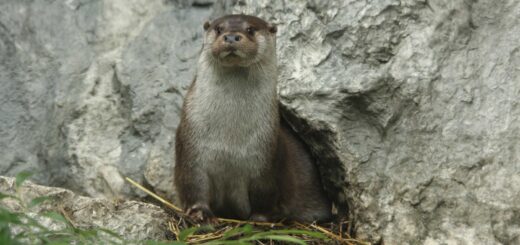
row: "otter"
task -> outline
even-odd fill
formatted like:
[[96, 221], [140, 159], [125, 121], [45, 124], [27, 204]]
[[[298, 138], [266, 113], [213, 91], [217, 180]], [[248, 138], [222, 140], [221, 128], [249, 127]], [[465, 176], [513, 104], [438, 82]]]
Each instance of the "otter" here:
[[175, 153], [174, 182], [179, 199], [188, 216], [204, 221], [219, 217], [261, 221], [276, 221], [282, 219], [301, 222], [324, 221], [331, 217], [331, 203], [325, 194], [316, 168], [308, 151], [280, 116], [277, 88], [276, 26], [254, 16], [242, 15], [227, 15], [203, 25], [205, 32], [203, 46], [198, 63], [196, 75], [185, 97], [181, 115], [181, 120], [176, 132]]

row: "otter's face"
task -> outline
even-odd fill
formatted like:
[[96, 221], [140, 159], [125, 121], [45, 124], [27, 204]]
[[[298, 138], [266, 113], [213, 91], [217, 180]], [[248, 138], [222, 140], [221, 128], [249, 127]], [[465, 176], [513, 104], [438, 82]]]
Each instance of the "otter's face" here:
[[[260, 61], [267, 56], [274, 54], [275, 47], [275, 35], [277, 28], [273, 25], [268, 23], [257, 17], [244, 15], [228, 15], [211, 22], [207, 22], [203, 25], [206, 32], [205, 42], [203, 51], [210, 55], [219, 62], [222, 66], [231, 67], [236, 66], [247, 67]], [[266, 54], [272, 51], [273, 54]]]

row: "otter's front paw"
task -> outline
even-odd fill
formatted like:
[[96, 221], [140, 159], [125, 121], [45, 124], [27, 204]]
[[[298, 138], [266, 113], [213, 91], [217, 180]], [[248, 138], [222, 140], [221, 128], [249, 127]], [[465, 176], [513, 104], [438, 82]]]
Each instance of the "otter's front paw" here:
[[214, 222], [216, 218], [207, 205], [196, 204], [188, 208], [188, 209], [186, 213], [189, 217], [196, 221], [201, 222]]
[[269, 222], [270, 220], [267, 215], [261, 214], [252, 214], [249, 219], [255, 222]]

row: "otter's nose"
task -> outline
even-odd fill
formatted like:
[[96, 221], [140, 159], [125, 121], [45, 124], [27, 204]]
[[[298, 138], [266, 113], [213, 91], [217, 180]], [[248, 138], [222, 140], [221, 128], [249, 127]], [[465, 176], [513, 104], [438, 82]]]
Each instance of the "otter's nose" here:
[[241, 38], [239, 35], [229, 34], [228, 35], [224, 35], [224, 41], [230, 43], [238, 42]]

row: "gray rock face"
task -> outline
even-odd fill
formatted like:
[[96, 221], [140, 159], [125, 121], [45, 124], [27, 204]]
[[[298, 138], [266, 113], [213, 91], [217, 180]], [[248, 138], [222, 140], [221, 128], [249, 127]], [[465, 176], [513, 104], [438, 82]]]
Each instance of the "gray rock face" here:
[[0, 2], [0, 102], [0, 174], [13, 175], [21, 170], [28, 169], [36, 173], [35, 182], [66, 187], [91, 196], [117, 196], [126, 194], [137, 195], [123, 181], [124, 176], [147, 182], [158, 191], [173, 196], [171, 171], [173, 158], [171, 148], [185, 86], [191, 81], [194, 68], [193, 61], [200, 48], [201, 23], [210, 13], [210, 5], [198, 2], [194, 8], [180, 9], [191, 4], [161, 1], [65, 1], [50, 2], [13, 0]]
[[[62, 212], [66, 212], [67, 218], [75, 227], [84, 229], [97, 228], [101, 228], [108, 229], [118, 234], [126, 240], [141, 240], [150, 239], [161, 240], [165, 239], [166, 223], [168, 215], [159, 207], [151, 204], [134, 201], [112, 201], [102, 198], [91, 198], [78, 195], [71, 191], [60, 188], [56, 188], [37, 185], [29, 182], [24, 183], [16, 192], [14, 178], [4, 177], [0, 176], [0, 192], [5, 194], [16, 195], [24, 202], [28, 203], [35, 198], [45, 196], [49, 197], [49, 201], [34, 207], [29, 210], [30, 214], [35, 214], [49, 211]], [[18, 212], [22, 212], [24, 209], [19, 202], [12, 199], [7, 198], [0, 201], [0, 205], [12, 211]], [[42, 220], [40, 224], [45, 225], [50, 229], [64, 229], [63, 224], [56, 223], [51, 220]]]
[[520, 90], [520, 4], [515, 0], [493, 1], [440, 0], [436, 1], [273, 1], [143, 1], [27, 1], [3, 0], [0, 4], [0, 174], [12, 175], [24, 168], [38, 172], [35, 182], [66, 187], [91, 196], [138, 195], [124, 183], [122, 176], [129, 176], [146, 183], [169, 197], [173, 197], [171, 173], [173, 157], [172, 145], [183, 95], [193, 76], [195, 60], [200, 49], [203, 20], [222, 13], [241, 12], [258, 15], [278, 25], [279, 87], [285, 117], [316, 155], [326, 188], [341, 208], [347, 206], [358, 236], [387, 244], [520, 244], [520, 148], [517, 143], [520, 133], [518, 97]]

